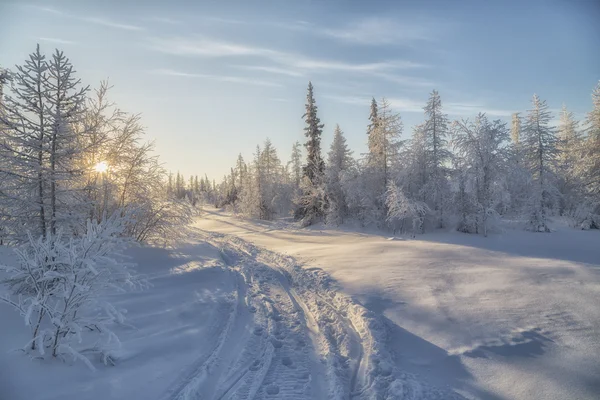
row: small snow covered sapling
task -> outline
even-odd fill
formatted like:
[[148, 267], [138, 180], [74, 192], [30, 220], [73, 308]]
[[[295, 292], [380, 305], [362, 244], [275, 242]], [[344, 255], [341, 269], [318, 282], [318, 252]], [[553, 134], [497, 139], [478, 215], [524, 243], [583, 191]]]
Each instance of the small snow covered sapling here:
[[[115, 322], [122, 323], [124, 319], [123, 313], [102, 299], [102, 295], [116, 291], [121, 292], [143, 285], [143, 281], [132, 273], [132, 264], [122, 261], [122, 251], [126, 243], [120, 235], [124, 227], [124, 220], [117, 214], [100, 222], [88, 221], [86, 233], [79, 237], [66, 239], [59, 233], [37, 239], [29, 238], [29, 242], [17, 250], [18, 262], [17, 266], [0, 266], [10, 276], [3, 282], [8, 285], [11, 294], [3, 299], [17, 309], [23, 316], [27, 325], [32, 327], [32, 339], [26, 346], [44, 356], [47, 350], [54, 357], [70, 356], [83, 361], [92, 368], [91, 363], [82, 353], [100, 353], [106, 363], [110, 360], [106, 355], [107, 345], [119, 345], [118, 339], [109, 326]], [[96, 342], [90, 346], [82, 347], [84, 333], [96, 333]], [[79, 349], [74, 348], [74, 344], [80, 344]]]

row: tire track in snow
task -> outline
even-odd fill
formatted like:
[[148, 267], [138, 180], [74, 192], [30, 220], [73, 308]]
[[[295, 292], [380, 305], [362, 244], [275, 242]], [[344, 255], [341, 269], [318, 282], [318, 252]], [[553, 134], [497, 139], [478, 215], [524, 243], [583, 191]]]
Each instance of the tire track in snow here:
[[245, 289], [244, 285], [240, 285], [238, 274], [233, 271], [229, 273], [231, 274], [236, 283], [236, 289], [234, 292], [234, 297], [233, 307], [226, 324], [224, 328], [221, 332], [218, 339], [210, 352], [202, 356], [194, 362], [190, 366], [182, 379], [176, 381], [161, 399], [168, 400], [185, 400], [197, 398], [201, 387], [208, 376], [211, 368], [219, 359], [220, 354], [233, 333], [240, 329], [240, 324], [245, 324], [246, 321], [235, 323], [240, 320], [239, 314], [242, 310], [242, 304], [240, 304], [245, 296]]
[[[287, 280], [280, 281], [292, 303], [296, 303], [295, 308], [304, 314], [303, 323], [306, 331], [315, 336], [320, 345], [315, 347], [325, 364], [329, 390], [322, 394], [328, 398], [337, 399], [355, 398], [362, 399], [463, 399], [463, 397], [451, 391], [438, 389], [430, 386], [413, 375], [399, 370], [394, 363], [393, 356], [387, 347], [387, 329], [384, 320], [335, 288], [332, 280], [325, 272], [317, 268], [303, 269], [293, 258], [259, 248], [237, 237], [206, 231], [207, 241], [240, 254], [268, 269], [278, 271]], [[303, 398], [301, 397], [289, 397], [279, 391], [278, 385], [272, 385], [272, 379], [278, 379], [276, 375], [271, 374], [257, 393], [256, 399], [279, 398]], [[234, 397], [246, 400], [246, 397]], [[275, 391], [269, 390], [275, 386]]]

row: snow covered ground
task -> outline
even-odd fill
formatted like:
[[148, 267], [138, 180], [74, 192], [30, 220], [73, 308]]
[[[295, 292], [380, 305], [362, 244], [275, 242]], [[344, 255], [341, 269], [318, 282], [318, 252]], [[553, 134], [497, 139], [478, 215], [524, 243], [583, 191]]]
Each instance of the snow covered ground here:
[[309, 267], [323, 268], [340, 285], [340, 291], [353, 297], [374, 313], [384, 315], [390, 332], [390, 344], [397, 367], [439, 387], [449, 387], [469, 398], [500, 399], [600, 399], [600, 232], [571, 230], [564, 228], [550, 234], [537, 234], [521, 231], [509, 231], [486, 238], [456, 233], [423, 234], [415, 240], [391, 240], [383, 235], [324, 229], [296, 230], [276, 223], [250, 222], [209, 210], [197, 225], [203, 229], [235, 235], [258, 245], [293, 256]]
[[115, 350], [116, 366], [106, 367], [96, 361], [97, 371], [90, 371], [82, 362], [69, 365], [56, 361], [31, 360], [19, 352], [9, 352], [27, 341], [28, 331], [18, 314], [0, 303], [0, 400], [41, 399], [154, 399], [158, 400], [211, 399], [438, 399], [461, 398], [506, 399], [596, 399], [600, 392], [600, 233], [564, 230], [545, 235], [513, 231], [487, 238], [451, 233], [426, 234], [415, 240], [390, 240], [384, 235], [314, 228], [298, 230], [287, 224], [244, 221], [219, 211], [207, 210], [196, 224], [196, 234], [172, 249], [136, 248], [130, 251], [141, 273], [148, 275], [153, 287], [142, 292], [117, 295], [112, 302], [128, 310], [128, 325], [116, 329], [124, 347]]

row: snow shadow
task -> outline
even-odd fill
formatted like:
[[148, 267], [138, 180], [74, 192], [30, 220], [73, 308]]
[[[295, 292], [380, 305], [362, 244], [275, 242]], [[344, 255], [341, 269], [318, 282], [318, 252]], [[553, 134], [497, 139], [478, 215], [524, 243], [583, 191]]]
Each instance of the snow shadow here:
[[523, 231], [506, 231], [502, 233], [492, 234], [487, 237], [471, 234], [467, 234], [456, 232], [444, 232], [428, 233], [417, 236], [417, 241], [431, 242], [472, 247], [485, 250], [505, 253], [510, 255], [559, 260], [588, 264], [592, 269], [600, 269], [600, 231], [584, 231], [572, 229], [564, 230], [548, 233], [539, 233]]
[[488, 358], [487, 352], [506, 357], [534, 357], [542, 355], [545, 351], [545, 347], [549, 342], [553, 342], [552, 340], [540, 334], [534, 330], [521, 332], [522, 337], [516, 338], [510, 343], [504, 343], [500, 345], [495, 345], [487, 346], [483, 345], [469, 351], [463, 353], [465, 356], [473, 358]]

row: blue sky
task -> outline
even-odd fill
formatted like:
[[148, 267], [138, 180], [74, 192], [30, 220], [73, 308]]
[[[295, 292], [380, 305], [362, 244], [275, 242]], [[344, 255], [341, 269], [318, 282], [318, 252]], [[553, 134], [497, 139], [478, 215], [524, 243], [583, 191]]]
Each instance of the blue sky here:
[[57, 46], [70, 57], [83, 81], [93, 87], [107, 77], [114, 86], [112, 97], [123, 110], [142, 114], [149, 138], [155, 140], [158, 153], [168, 169], [189, 175], [205, 173], [218, 180], [228, 171], [240, 151], [249, 160], [256, 145], [269, 136], [285, 161], [295, 140], [303, 141], [302, 118], [307, 81], [313, 82], [321, 119], [325, 124], [323, 146], [328, 149], [335, 124], [339, 123], [356, 155], [366, 151], [366, 131], [370, 97], [387, 97], [404, 122], [404, 138], [410, 137], [412, 126], [423, 120], [422, 108], [432, 88], [440, 92], [445, 109], [451, 118], [467, 118], [482, 110], [495, 118], [508, 119], [512, 112], [526, 110], [534, 92], [547, 101], [552, 109], [559, 110], [563, 102], [581, 118], [591, 107], [590, 93], [600, 78], [600, 1], [580, 1], [305, 1], [70, 1], [62, 0], [34, 2], [0, 0], [0, 66], [12, 66], [23, 61], [38, 42], [48, 55]]

